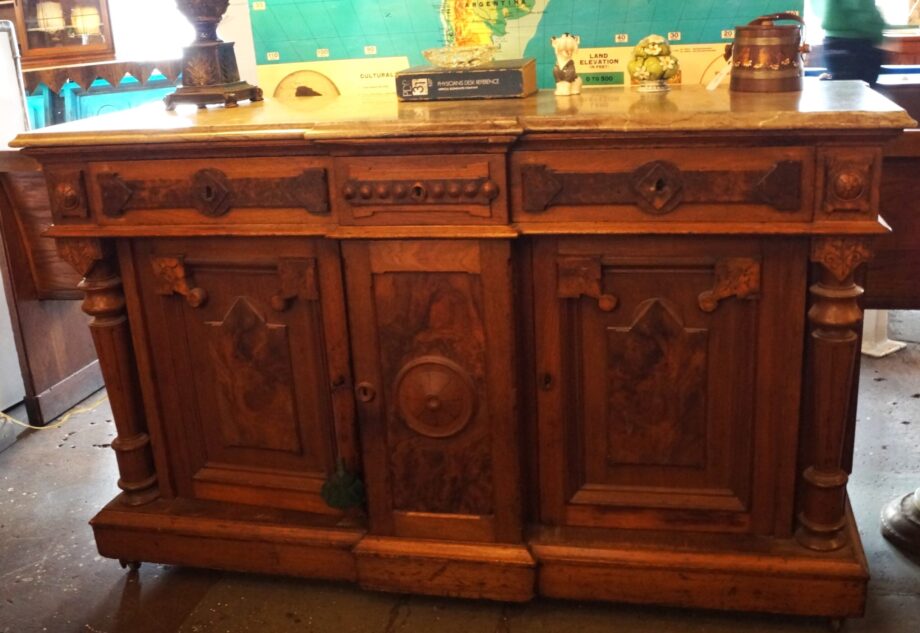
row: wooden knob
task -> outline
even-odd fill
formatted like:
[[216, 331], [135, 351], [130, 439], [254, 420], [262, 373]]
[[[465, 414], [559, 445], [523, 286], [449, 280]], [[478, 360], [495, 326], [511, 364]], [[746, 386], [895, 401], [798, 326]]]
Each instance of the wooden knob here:
[[376, 391], [373, 385], [367, 382], [362, 382], [357, 385], [355, 391], [357, 399], [364, 403], [370, 403], [376, 398]]
[[187, 304], [194, 309], [202, 306], [207, 302], [208, 294], [206, 290], [199, 287], [195, 287], [190, 290], [186, 297]]

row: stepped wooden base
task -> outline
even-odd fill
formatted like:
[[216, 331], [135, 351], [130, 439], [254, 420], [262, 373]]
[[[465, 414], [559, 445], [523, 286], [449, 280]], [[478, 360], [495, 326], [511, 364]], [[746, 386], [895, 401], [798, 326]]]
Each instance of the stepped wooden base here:
[[883, 536], [900, 549], [920, 556], [920, 489], [914, 492], [894, 500], [883, 509], [881, 517], [881, 529]]
[[355, 548], [358, 570], [358, 580], [361, 586], [370, 589], [399, 592], [515, 602], [525, 602], [534, 597], [535, 562], [526, 547], [519, 545], [441, 543], [392, 538], [366, 537]]
[[365, 533], [362, 528], [337, 525], [327, 517], [214, 503], [183, 500], [161, 500], [139, 507], [127, 507], [116, 498], [91, 520], [99, 553], [103, 556], [122, 560], [161, 563], [226, 570], [279, 574], [321, 579], [355, 581], [357, 577], [352, 550]]
[[630, 531], [533, 529], [525, 545], [472, 543], [468, 544], [370, 536], [361, 527], [330, 517], [190, 500], [159, 500], [142, 507], [127, 507], [116, 499], [91, 520], [100, 554], [109, 558], [356, 582], [366, 589], [514, 602], [524, 602], [536, 595], [558, 598], [671, 605], [683, 607], [779, 613], [837, 618], [860, 617], [864, 611], [868, 570], [852, 514], [848, 513], [849, 546], [839, 551], [822, 555], [800, 547], [794, 540], [705, 534], [671, 534]]
[[571, 534], [540, 530], [531, 537], [530, 546], [539, 565], [537, 594], [547, 597], [666, 605], [684, 607], [774, 613], [835, 618], [861, 617], [864, 612], [869, 572], [852, 514], [848, 518], [849, 546], [828, 555], [811, 553], [792, 540], [700, 536], [689, 536], [681, 542], [672, 535], [644, 535], [624, 536], [620, 542], [598, 542]]

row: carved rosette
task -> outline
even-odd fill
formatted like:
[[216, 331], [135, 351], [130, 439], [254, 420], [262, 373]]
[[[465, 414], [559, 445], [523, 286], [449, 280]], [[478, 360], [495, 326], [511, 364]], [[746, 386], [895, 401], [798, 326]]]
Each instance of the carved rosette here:
[[881, 158], [880, 153], [876, 150], [850, 150], [825, 156], [824, 192], [823, 209], [826, 213], [853, 213], [868, 214], [874, 210], [874, 197], [878, 175], [878, 164]]
[[849, 405], [859, 341], [858, 329], [863, 316], [858, 301], [864, 290], [853, 282], [855, 271], [870, 258], [871, 252], [861, 239], [830, 237], [814, 239], [810, 259], [818, 264], [819, 280], [811, 286], [812, 303], [808, 316], [812, 326], [808, 342], [808, 375], [804, 424], [801, 480], [802, 491], [796, 538], [802, 546], [818, 551], [834, 551], [847, 545], [846, 500], [847, 472], [844, 468], [844, 440], [849, 420]]
[[59, 169], [57, 170], [49, 170], [47, 177], [50, 201], [55, 218], [72, 220], [89, 218], [83, 170], [76, 169]]
[[424, 356], [412, 361], [402, 368], [395, 380], [396, 405], [400, 416], [409, 428], [422, 435], [431, 438], [446, 438], [460, 433], [472, 420], [477, 407], [477, 396], [472, 378], [466, 370], [451, 360], [440, 356]]

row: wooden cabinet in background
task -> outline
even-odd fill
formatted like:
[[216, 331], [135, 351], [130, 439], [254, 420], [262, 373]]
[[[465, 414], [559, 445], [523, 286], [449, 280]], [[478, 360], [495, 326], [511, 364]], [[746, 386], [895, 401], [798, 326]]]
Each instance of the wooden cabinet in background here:
[[15, 0], [11, 3], [14, 13], [4, 18], [15, 21], [24, 69], [103, 61], [114, 59], [115, 52], [109, 13], [108, 0]]
[[25, 405], [30, 425], [44, 426], [102, 387], [103, 382], [92, 341], [86, 327], [88, 319], [81, 309], [81, 293], [75, 288], [80, 278], [68, 264], [60, 258], [53, 246], [42, 234], [52, 223], [50, 203], [44, 176], [34, 163], [7, 151], [0, 162], [7, 171], [0, 172], [0, 230], [3, 256], [0, 267], [3, 271], [25, 392]]

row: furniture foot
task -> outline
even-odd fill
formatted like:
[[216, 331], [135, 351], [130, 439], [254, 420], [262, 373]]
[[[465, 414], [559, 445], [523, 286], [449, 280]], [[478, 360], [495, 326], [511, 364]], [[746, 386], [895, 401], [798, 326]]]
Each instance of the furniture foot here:
[[142, 562], [134, 560], [119, 559], [119, 563], [122, 569], [129, 569], [129, 573], [135, 573], [140, 569]]

